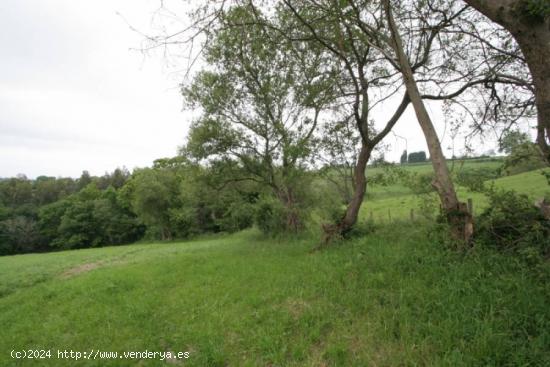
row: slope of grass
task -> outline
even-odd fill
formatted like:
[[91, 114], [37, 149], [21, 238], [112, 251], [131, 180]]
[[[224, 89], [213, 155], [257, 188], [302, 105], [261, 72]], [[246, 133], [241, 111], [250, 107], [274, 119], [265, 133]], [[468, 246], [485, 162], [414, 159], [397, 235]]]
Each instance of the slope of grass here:
[[[313, 240], [265, 240], [252, 230], [233, 235], [179, 243], [129, 246], [0, 258], [2, 296], [0, 300], [0, 365], [76, 366], [163, 365], [167, 362], [148, 360], [82, 360], [78, 362], [58, 359], [13, 361], [8, 354], [13, 349], [56, 349], [121, 351], [189, 351], [191, 355], [184, 366], [372, 366], [427, 365], [439, 366], [520, 365], [541, 366], [550, 364], [550, 284], [546, 275], [542, 279], [509, 257], [479, 250], [463, 257], [447, 251], [418, 227], [400, 223], [391, 227], [382, 227], [375, 233], [323, 252], [309, 253]], [[82, 265], [96, 263], [96, 268]]]
[[[496, 157], [494, 158], [486, 158], [448, 161], [447, 164], [450, 170], [454, 171], [462, 169], [478, 168], [495, 169], [501, 167], [504, 159]], [[400, 165], [398, 166], [412, 172], [421, 173], [428, 173], [434, 171], [430, 162], [425, 162], [421, 163], [416, 163]], [[369, 174], [372, 175], [383, 172], [383, 168], [379, 167], [368, 167]]]
[[[417, 216], [422, 216], [422, 211], [421, 206], [422, 199], [414, 195], [411, 190], [401, 184], [397, 184], [390, 186], [371, 185], [368, 189], [368, 196], [361, 210], [361, 218], [366, 219], [371, 217], [371, 211], [375, 222], [388, 222], [390, 217], [393, 219], [405, 219], [409, 218], [411, 209], [414, 209]], [[540, 173], [544, 170], [537, 170], [510, 176], [504, 177], [494, 180], [487, 181], [486, 185], [494, 185], [497, 189], [513, 190], [519, 193], [527, 194], [533, 201], [544, 196], [550, 192], [550, 187], [547, 182], [545, 177]], [[463, 187], [457, 186], [457, 191], [460, 199], [465, 202], [471, 198], [474, 203], [474, 208], [476, 213], [481, 213], [486, 207], [488, 202], [486, 196], [480, 193], [470, 191]], [[437, 209], [438, 202], [437, 198], [434, 193], [433, 203]], [[470, 163], [470, 168], [480, 168], [474, 163]], [[477, 164], [482, 165], [495, 162], [483, 162]], [[433, 214], [433, 210], [428, 213], [426, 214]], [[425, 166], [431, 169], [431, 166], [423, 165]]]

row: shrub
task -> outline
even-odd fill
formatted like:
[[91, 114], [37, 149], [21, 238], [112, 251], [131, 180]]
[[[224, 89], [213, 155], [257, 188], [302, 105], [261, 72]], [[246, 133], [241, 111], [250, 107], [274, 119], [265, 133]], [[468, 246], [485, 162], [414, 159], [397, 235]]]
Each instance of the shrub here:
[[516, 253], [525, 259], [531, 261], [535, 258], [533, 254], [538, 254], [538, 259], [542, 256], [547, 257], [550, 253], [550, 223], [534, 205], [527, 196], [513, 191], [500, 191], [492, 189], [487, 192], [490, 202], [488, 207], [478, 219], [477, 241], [481, 244], [498, 248], [499, 250]]
[[524, 143], [514, 147], [510, 155], [505, 158], [503, 167], [503, 171], [508, 175], [512, 175], [530, 171], [545, 167], [546, 163], [543, 159], [537, 146], [532, 143]]
[[223, 217], [219, 221], [219, 223], [221, 230], [231, 232], [238, 231], [246, 228], [251, 227], [254, 221], [254, 208], [253, 204], [244, 202], [235, 202], [230, 204], [230, 205]]
[[361, 238], [375, 232], [377, 227], [375, 223], [371, 221], [360, 221], [355, 224], [350, 230], [344, 233], [343, 237], [346, 239]]
[[428, 194], [434, 192], [435, 190], [432, 184], [434, 177], [433, 173], [414, 173], [403, 176], [403, 181], [404, 185], [410, 189], [416, 195]]
[[255, 212], [255, 222], [259, 229], [265, 234], [276, 234], [284, 232], [286, 229], [286, 210], [280, 201], [269, 196], [263, 197], [257, 202]]
[[485, 189], [485, 181], [498, 178], [499, 176], [498, 170], [486, 168], [480, 168], [476, 169], [471, 169], [463, 170], [459, 171], [456, 175], [456, 182], [460, 185], [464, 187], [473, 192], [483, 192]]

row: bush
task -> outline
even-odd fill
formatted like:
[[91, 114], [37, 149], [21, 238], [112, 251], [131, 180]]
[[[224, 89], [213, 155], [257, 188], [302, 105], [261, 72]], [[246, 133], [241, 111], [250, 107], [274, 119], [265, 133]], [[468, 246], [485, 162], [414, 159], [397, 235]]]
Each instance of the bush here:
[[514, 147], [509, 156], [506, 157], [504, 161], [503, 170], [507, 175], [513, 175], [538, 169], [546, 166], [546, 162], [544, 161], [538, 148], [534, 143], [524, 143]]
[[360, 221], [355, 224], [350, 230], [344, 233], [343, 237], [346, 239], [361, 238], [366, 236], [375, 232], [377, 227], [375, 223], [371, 221]]
[[268, 196], [266, 196], [257, 201], [255, 212], [255, 222], [259, 229], [265, 234], [278, 234], [286, 231], [286, 209], [279, 200]]
[[223, 217], [219, 221], [220, 228], [224, 231], [231, 232], [239, 231], [252, 226], [254, 222], [254, 208], [253, 204], [244, 202], [232, 202]]
[[500, 191], [492, 189], [487, 192], [490, 202], [489, 206], [478, 219], [478, 228], [476, 236], [478, 242], [484, 245], [495, 247], [500, 250], [514, 253], [531, 262], [536, 258], [547, 257], [550, 253], [550, 222], [544, 217], [539, 208], [535, 207], [526, 195], [518, 194], [513, 191]]
[[410, 189], [416, 195], [428, 194], [436, 191], [432, 184], [434, 177], [434, 173], [411, 173], [403, 176], [403, 181], [404, 185]]
[[471, 169], [463, 170], [459, 171], [456, 175], [456, 182], [460, 185], [464, 187], [473, 192], [483, 192], [485, 189], [485, 181], [498, 178], [499, 176], [498, 170], [485, 168], [480, 168], [476, 169]]

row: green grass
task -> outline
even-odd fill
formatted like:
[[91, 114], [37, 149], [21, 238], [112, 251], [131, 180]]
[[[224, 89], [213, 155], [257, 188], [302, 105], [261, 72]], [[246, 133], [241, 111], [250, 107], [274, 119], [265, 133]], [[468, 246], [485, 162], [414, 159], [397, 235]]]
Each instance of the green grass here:
[[[318, 238], [286, 239], [266, 239], [253, 229], [231, 235], [203, 237], [191, 241], [157, 244], [143, 244], [42, 254], [0, 257], [0, 366], [38, 365], [43, 366], [164, 366], [167, 361], [151, 360], [58, 360], [57, 355], [45, 360], [12, 360], [9, 351], [27, 349], [127, 351], [190, 352], [190, 358], [181, 365], [195, 366], [550, 366], [550, 272], [548, 263], [532, 269], [510, 256], [479, 248], [461, 255], [446, 249], [432, 234], [429, 224], [410, 223], [399, 218], [408, 218], [410, 209], [418, 207], [418, 200], [403, 186], [371, 187], [362, 215], [373, 209], [378, 227], [375, 232], [321, 252], [310, 253]], [[537, 171], [495, 180], [495, 186], [527, 193], [533, 197], [542, 196], [548, 189], [544, 177]], [[459, 188], [461, 198], [473, 197], [478, 212], [487, 204], [484, 197]], [[389, 208], [394, 222], [386, 225]], [[416, 170], [426, 169], [427, 165], [415, 165]]]
[[[368, 188], [368, 196], [361, 209], [361, 218], [364, 220], [371, 217], [371, 211], [374, 221], [380, 223], [388, 222], [390, 217], [393, 219], [408, 219], [412, 208], [415, 212], [415, 216], [422, 216], [421, 203], [421, 199], [417, 196], [413, 195], [412, 191], [400, 183], [390, 186], [370, 185]], [[536, 170], [516, 175], [504, 177], [486, 182], [487, 187], [493, 184], [496, 188], [508, 190], [513, 190], [520, 193], [527, 194], [533, 201], [548, 194], [550, 190], [545, 177], [540, 173], [544, 170]], [[460, 199], [465, 202], [469, 199], [473, 199], [475, 213], [479, 214], [485, 209], [488, 203], [486, 196], [480, 193], [470, 191], [463, 187], [457, 186], [457, 191]], [[482, 162], [480, 163], [469, 162], [467, 168], [474, 168], [487, 167], [499, 162]], [[415, 165], [414, 169], [419, 172], [429, 172], [433, 168], [428, 164]], [[434, 193], [434, 202], [437, 207], [438, 204], [437, 198]], [[367, 174], [374, 174], [371, 170]], [[431, 212], [427, 214], [433, 214], [432, 210]]]
[[[518, 365], [542, 366], [550, 363], [550, 283], [536, 277], [526, 268], [509, 257], [479, 250], [464, 257], [445, 250], [439, 243], [428, 240], [424, 231], [404, 223], [322, 252], [310, 253], [312, 240], [279, 241], [262, 239], [254, 230], [233, 235], [179, 243], [129, 246], [0, 258], [2, 297], [0, 301], [0, 365], [37, 365], [31, 360], [15, 362], [8, 357], [11, 349], [55, 349], [123, 351], [191, 351], [185, 366], [372, 366], [421, 365], [441, 366]], [[132, 365], [138, 361], [65, 361], [53, 358], [40, 361], [40, 366], [77, 365], [95, 366]], [[103, 262], [97, 268], [70, 276], [62, 275], [76, 266], [97, 261]], [[166, 365], [161, 361], [143, 360], [140, 365]]]
[[[448, 160], [448, 166], [451, 171], [456, 170], [474, 168], [479, 168], [498, 169], [502, 164], [504, 159], [496, 157], [497, 158], [488, 158], [460, 160]], [[424, 163], [416, 163], [400, 165], [398, 166], [412, 172], [423, 173], [428, 173], [434, 171], [430, 162], [426, 162]], [[383, 172], [383, 168], [379, 167], [368, 167], [368, 173], [371, 175]]]

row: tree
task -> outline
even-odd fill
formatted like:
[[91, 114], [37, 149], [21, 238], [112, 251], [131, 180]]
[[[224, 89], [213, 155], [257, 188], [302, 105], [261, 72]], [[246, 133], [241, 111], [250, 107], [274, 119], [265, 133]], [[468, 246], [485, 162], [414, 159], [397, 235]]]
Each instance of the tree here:
[[[386, 61], [379, 68], [388, 76], [400, 75], [395, 89], [391, 88], [393, 77], [385, 81], [384, 99], [398, 92], [401, 86], [400, 81], [407, 87], [402, 101], [403, 111], [411, 101], [429, 146], [436, 177], [433, 185], [437, 188], [446, 215], [453, 227], [455, 237], [469, 240], [471, 233], [471, 220], [463, 203], [459, 203], [434, 126], [424, 106], [423, 99], [428, 97], [420, 93], [414, 74], [422, 68], [428, 68], [432, 60], [433, 45], [443, 29], [453, 23], [464, 9], [455, 10], [451, 4], [430, 1], [430, 6], [424, 10], [407, 1], [396, 2], [395, 6], [402, 7], [403, 19], [407, 24], [401, 26], [410, 30], [406, 50], [392, 13], [392, 6], [389, 1], [383, 2], [382, 13], [379, 3], [352, 0], [345, 3], [331, 2], [305, 1], [301, 2], [311, 14], [311, 8], [322, 11], [323, 16], [314, 17], [312, 22], [307, 21], [294, 3], [284, 0], [284, 4], [292, 10], [294, 15], [309, 29], [314, 38], [338, 55], [347, 45], [352, 52], [360, 57], [362, 49], [369, 49], [376, 53], [373, 59]], [[331, 44], [318, 34], [326, 29], [323, 24], [326, 18], [330, 19], [332, 14], [336, 17], [335, 42]], [[360, 106], [368, 113], [369, 103], [361, 104], [361, 97], [364, 97], [369, 83], [363, 78], [363, 82], [358, 84], [358, 99], [354, 105], [356, 115], [361, 116], [358, 110]], [[356, 211], [359, 206], [353, 200], [348, 212], [342, 223], [353, 223], [352, 218], [357, 218]], [[469, 81], [457, 92], [447, 95], [430, 96], [435, 99], [446, 99], [458, 95], [470, 86], [482, 81]], [[357, 175], [356, 183], [360, 189], [357, 193], [361, 200], [364, 194], [365, 181]], [[365, 144], [365, 131], [359, 123], [359, 130]], [[352, 68], [343, 57], [342, 62], [348, 69]], [[357, 167], [363, 165], [364, 159], [359, 159]], [[364, 158], [369, 146], [359, 156]], [[441, 5], [437, 12], [431, 11]], [[392, 123], [385, 126], [391, 130]], [[346, 44], [343, 40], [352, 40]], [[410, 61], [406, 51], [410, 52]], [[363, 126], [368, 121], [362, 120]], [[436, 65], [442, 61], [437, 59]]]
[[500, 151], [501, 151], [507, 154], [502, 169], [508, 175], [534, 170], [545, 166], [545, 162], [538, 152], [536, 144], [532, 143], [528, 135], [518, 130], [507, 131], [500, 140], [499, 145]]
[[[354, 175], [354, 194], [340, 223], [326, 228], [336, 233], [354, 224], [366, 190], [365, 168], [373, 146], [379, 141], [368, 135], [369, 115], [374, 104], [368, 90], [378, 85], [382, 91], [380, 100], [384, 102], [407, 87], [395, 115], [397, 119], [411, 101], [411, 93], [416, 95], [415, 110], [425, 133], [437, 179], [433, 182], [438, 189], [444, 213], [454, 228], [454, 236], [467, 237], [472, 225], [463, 204], [458, 202], [434, 126], [422, 100], [439, 100], [450, 101], [459, 106], [465, 105], [456, 98], [472, 91], [480, 92], [478, 112], [465, 108], [474, 123], [498, 118], [496, 111], [509, 112], [507, 98], [510, 94], [520, 112], [511, 117], [511, 121], [518, 121], [531, 102], [524, 103], [513, 93], [504, 93], [511, 88], [529, 88], [529, 82], [513, 73], [519, 69], [514, 62], [519, 59], [515, 53], [494, 56], [486, 42], [482, 41], [479, 29], [466, 32], [461, 27], [469, 8], [448, 0], [428, 0], [421, 5], [411, 0], [378, 2], [353, 0], [343, 2], [325, 1], [285, 1], [283, 6], [290, 11], [292, 27], [282, 28], [255, 19], [255, 23], [276, 30], [291, 41], [313, 43], [333, 56], [339, 76], [346, 75], [348, 89], [340, 88], [347, 83], [338, 84], [343, 96], [354, 100], [351, 104], [362, 146], [357, 157]], [[197, 13], [196, 22], [189, 29], [195, 34], [209, 34], [227, 7], [245, 4], [255, 10], [273, 3], [234, 0], [221, 3], [209, 1]], [[186, 41], [178, 37], [186, 31], [166, 36], [158, 45], [180, 44], [188, 41], [192, 45], [196, 39], [193, 35]], [[377, 137], [383, 138], [397, 121], [393, 117]], [[468, 21], [468, 27], [474, 27], [479, 22], [471, 17]], [[471, 52], [472, 41], [476, 41], [475, 52]], [[246, 26], [252, 23], [247, 20], [239, 25]], [[364, 71], [378, 76], [372, 79]], [[389, 27], [393, 16], [394, 27]], [[487, 28], [485, 22], [480, 28]]]
[[404, 164], [408, 163], [409, 159], [408, 157], [407, 150], [404, 150], [400, 158], [400, 163], [403, 164]]
[[371, 117], [371, 109], [388, 98], [384, 93], [380, 98], [379, 88], [391, 90], [392, 95], [397, 92], [395, 85], [395, 74], [389, 73], [387, 69], [380, 64], [380, 60], [374, 52], [374, 48], [364, 42], [358, 33], [354, 16], [350, 17], [349, 9], [337, 2], [327, 2], [305, 1], [297, 3], [284, 0], [283, 3], [293, 16], [293, 25], [282, 31], [292, 40], [306, 40], [323, 49], [329, 55], [338, 74], [337, 82], [339, 92], [338, 99], [340, 106], [344, 109], [344, 114], [352, 119], [361, 144], [355, 159], [352, 182], [354, 186], [352, 195], [347, 205], [345, 213], [336, 223], [323, 226], [325, 234], [322, 245], [328, 244], [335, 236], [344, 234], [350, 230], [355, 224], [366, 193], [367, 181], [365, 172], [373, 151], [391, 130], [406, 109], [410, 101], [406, 92], [391, 117], [380, 131], [376, 131]]
[[544, 155], [547, 162], [550, 163], [550, 71], [548, 67], [548, 60], [550, 60], [550, 22], [550, 3], [546, 0], [466, 0], [464, 1], [509, 31], [520, 46], [532, 76], [533, 80], [536, 103], [538, 114], [537, 143]]
[[117, 245], [135, 241], [143, 235], [143, 228], [133, 214], [119, 204], [117, 193], [112, 187], [104, 191], [99, 190], [95, 184], [91, 183], [76, 194], [64, 200], [56, 202], [42, 208], [39, 215], [39, 222], [42, 235], [48, 240], [51, 247], [65, 249], [95, 247], [109, 245]]
[[510, 154], [519, 146], [530, 142], [530, 139], [528, 135], [520, 131], [516, 130], [512, 130], [505, 133], [501, 138], [499, 142], [499, 150], [504, 153], [508, 155]]
[[32, 182], [33, 190], [32, 194], [33, 198], [33, 203], [38, 206], [42, 206], [66, 198], [77, 190], [74, 180], [71, 178], [57, 178], [53, 177], [39, 176]]
[[121, 188], [129, 178], [130, 174], [128, 170], [125, 167], [121, 168], [117, 168], [111, 173], [106, 173], [96, 181], [99, 189], [104, 190], [110, 186], [116, 189]]
[[87, 186], [92, 182], [92, 178], [88, 171], [86, 170], [84, 170], [81, 175], [79, 179], [77, 181], [77, 191], [79, 191]]
[[[395, 54], [398, 67], [403, 77], [407, 91], [412, 103], [419, 123], [426, 139], [435, 175], [433, 185], [438, 193], [447, 219], [451, 226], [451, 233], [455, 239], [469, 243], [473, 234], [473, 221], [465, 203], [459, 202], [456, 192], [436, 130], [426, 108], [414, 76], [414, 70], [407, 55], [399, 29], [395, 21], [390, 0], [384, 0], [383, 4], [390, 35], [387, 41]], [[442, 26], [449, 20], [444, 18]]]
[[174, 171], [167, 169], [155, 169], [147, 168], [136, 171], [134, 175], [129, 183], [128, 190], [132, 190], [132, 210], [147, 227], [150, 230], [159, 232], [161, 240], [168, 240], [173, 238], [173, 234], [175, 230], [171, 222], [171, 214], [174, 208], [178, 207], [179, 184], [177, 176]]
[[408, 162], [411, 163], [415, 163], [426, 162], [427, 160], [426, 154], [424, 151], [420, 151], [418, 152], [414, 152], [409, 154], [408, 157]]
[[315, 135], [316, 129], [322, 118], [322, 110], [331, 102], [332, 84], [330, 70], [325, 70], [325, 55], [310, 48], [307, 57], [300, 49], [308, 46], [294, 44], [265, 24], [276, 24], [282, 20], [275, 16], [269, 20], [257, 10], [245, 6], [235, 7], [220, 15], [220, 27], [204, 49], [204, 54], [209, 67], [198, 74], [191, 85], [183, 88], [183, 95], [190, 107], [201, 107], [203, 115], [192, 124], [186, 149], [191, 156], [204, 162], [237, 162], [231, 180], [248, 180], [263, 185], [280, 201], [285, 209], [285, 230], [297, 232], [304, 224], [300, 214], [308, 192], [304, 171], [308, 160], [314, 152], [317, 141]]
[[[483, 120], [496, 115], [489, 112], [505, 110], [497, 85], [525, 86], [526, 82], [513, 75], [502, 73], [511, 62], [507, 60], [485, 58], [486, 50], [480, 50], [481, 64], [464, 71], [456, 61], [470, 48], [469, 41], [455, 25], [467, 10], [464, 6], [457, 6], [456, 2], [441, 0], [430, 0], [420, 7], [413, 1], [396, 1], [392, 6], [399, 10], [398, 20], [401, 27], [398, 32], [389, 32], [389, 16], [379, 2], [349, 0], [343, 3], [328, 1], [306, 1], [294, 2], [282, 1], [310, 32], [310, 37], [317, 41], [341, 60], [343, 70], [349, 70], [361, 64], [362, 50], [368, 49], [372, 52], [363, 59], [373, 56], [369, 63], [373, 70], [381, 70], [386, 75], [369, 82], [358, 69], [359, 83], [354, 84], [359, 87], [354, 95], [358, 98], [354, 104], [355, 116], [367, 115], [363, 112], [374, 104], [367, 103], [368, 89], [377, 84], [382, 86], [382, 101], [399, 92], [402, 81], [407, 87], [401, 106], [403, 111], [412, 99], [411, 94], [417, 94], [415, 110], [420, 117], [438, 178], [434, 183], [439, 187], [440, 199], [448, 201], [442, 204], [446, 217], [454, 222], [454, 236], [467, 237], [472, 228], [470, 219], [463, 203], [457, 202], [455, 192], [433, 123], [421, 105], [423, 99], [452, 101], [470, 89], [484, 86], [490, 91], [490, 98], [479, 98], [484, 108]], [[365, 181], [355, 175], [356, 193], [341, 224], [343, 228], [352, 225], [364, 193]], [[420, 93], [417, 79], [409, 77], [419, 73], [423, 85], [429, 85], [439, 93], [435, 94]], [[398, 48], [394, 39], [407, 29], [407, 40]], [[358, 172], [365, 171], [360, 168], [369, 149], [362, 149], [357, 162]], [[364, 127], [366, 120], [358, 119], [358, 129], [366, 143]], [[360, 59], [352, 59], [342, 56], [346, 50]], [[396, 81], [395, 75], [401, 75], [401, 79]], [[332, 28], [329, 22], [334, 19]], [[412, 88], [411, 80], [416, 86]], [[406, 69], [407, 62], [410, 74]]]
[[60, 236], [59, 229], [62, 219], [67, 209], [70, 205], [70, 201], [66, 200], [61, 200], [42, 206], [38, 212], [38, 225], [41, 236], [44, 242], [49, 245]]
[[24, 175], [17, 175], [19, 176], [0, 181], [0, 199], [4, 204], [5, 206], [13, 208], [21, 206], [25, 204], [31, 204], [33, 200], [33, 193], [32, 182]]
[[0, 222], [0, 255], [28, 252], [39, 249], [40, 237], [36, 222], [33, 218], [22, 216], [16, 216]]

